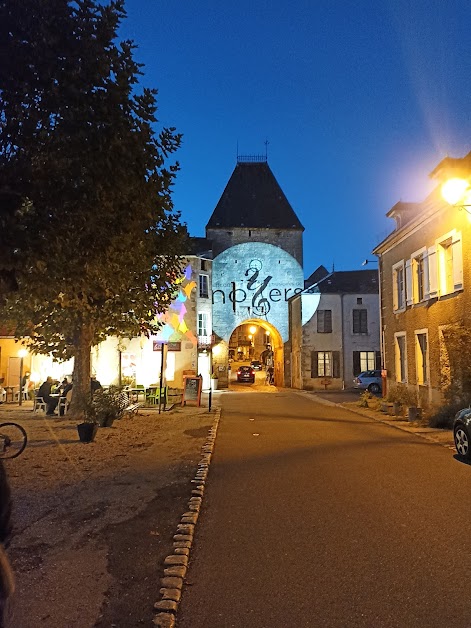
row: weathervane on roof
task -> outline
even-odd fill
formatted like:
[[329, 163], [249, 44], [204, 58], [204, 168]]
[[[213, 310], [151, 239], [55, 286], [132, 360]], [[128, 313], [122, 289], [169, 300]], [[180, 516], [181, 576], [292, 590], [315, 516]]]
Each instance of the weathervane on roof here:
[[237, 163], [267, 163], [268, 159], [268, 146], [269, 142], [267, 138], [264, 143], [265, 145], [265, 154], [247, 155], [239, 155], [239, 145], [237, 140]]

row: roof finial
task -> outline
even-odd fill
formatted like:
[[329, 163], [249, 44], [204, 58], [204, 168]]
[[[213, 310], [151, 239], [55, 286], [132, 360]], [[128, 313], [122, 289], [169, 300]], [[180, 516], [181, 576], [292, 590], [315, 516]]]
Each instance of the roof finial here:
[[265, 156], [267, 162], [268, 160], [268, 146], [269, 142], [267, 137], [264, 143], [265, 143]]

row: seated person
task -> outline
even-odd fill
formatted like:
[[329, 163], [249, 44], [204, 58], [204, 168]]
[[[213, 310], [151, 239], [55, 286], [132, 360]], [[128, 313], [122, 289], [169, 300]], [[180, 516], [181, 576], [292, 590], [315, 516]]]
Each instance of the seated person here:
[[68, 409], [70, 405], [72, 392], [73, 387], [71, 382], [68, 382], [62, 389], [60, 396], [59, 412], [60, 416], [64, 416], [65, 413]]
[[60, 397], [51, 397], [51, 390], [53, 385], [53, 381], [52, 377], [48, 376], [46, 380], [40, 387], [37, 394], [37, 397], [42, 398], [46, 404], [47, 408], [46, 415], [51, 416], [55, 415], [54, 411], [57, 406]]
[[102, 388], [101, 384], [96, 378], [96, 376], [92, 376], [91, 379], [91, 392], [92, 396], [98, 390]]

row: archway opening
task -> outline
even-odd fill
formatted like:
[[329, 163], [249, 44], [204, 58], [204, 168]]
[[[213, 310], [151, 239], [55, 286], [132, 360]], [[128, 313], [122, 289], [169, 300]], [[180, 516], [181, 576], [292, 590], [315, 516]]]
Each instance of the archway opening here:
[[280, 334], [276, 328], [266, 321], [255, 318], [251, 318], [246, 320], [233, 330], [228, 343], [228, 355], [229, 363], [233, 362], [238, 363], [249, 363], [254, 360], [260, 362], [264, 371], [271, 365], [274, 369], [274, 382], [276, 386], [283, 386], [284, 376], [283, 342]]

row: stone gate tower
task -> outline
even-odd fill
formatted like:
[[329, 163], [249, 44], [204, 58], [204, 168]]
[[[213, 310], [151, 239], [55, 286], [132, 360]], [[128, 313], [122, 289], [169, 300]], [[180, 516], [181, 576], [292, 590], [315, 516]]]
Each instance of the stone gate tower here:
[[228, 346], [231, 335], [238, 327], [249, 323], [262, 328], [269, 337], [275, 360], [275, 380], [278, 385], [284, 385], [286, 366], [289, 362], [289, 352], [284, 350], [289, 337], [288, 314], [288, 299], [304, 289], [303, 258], [303, 227], [271, 171], [265, 157], [239, 157], [235, 168], [206, 226], [206, 237], [211, 243], [213, 254], [212, 289], [213, 317], [213, 333], [218, 344], [218, 352], [213, 358], [219, 370], [219, 381], [224, 387], [224, 375], [227, 364]]

